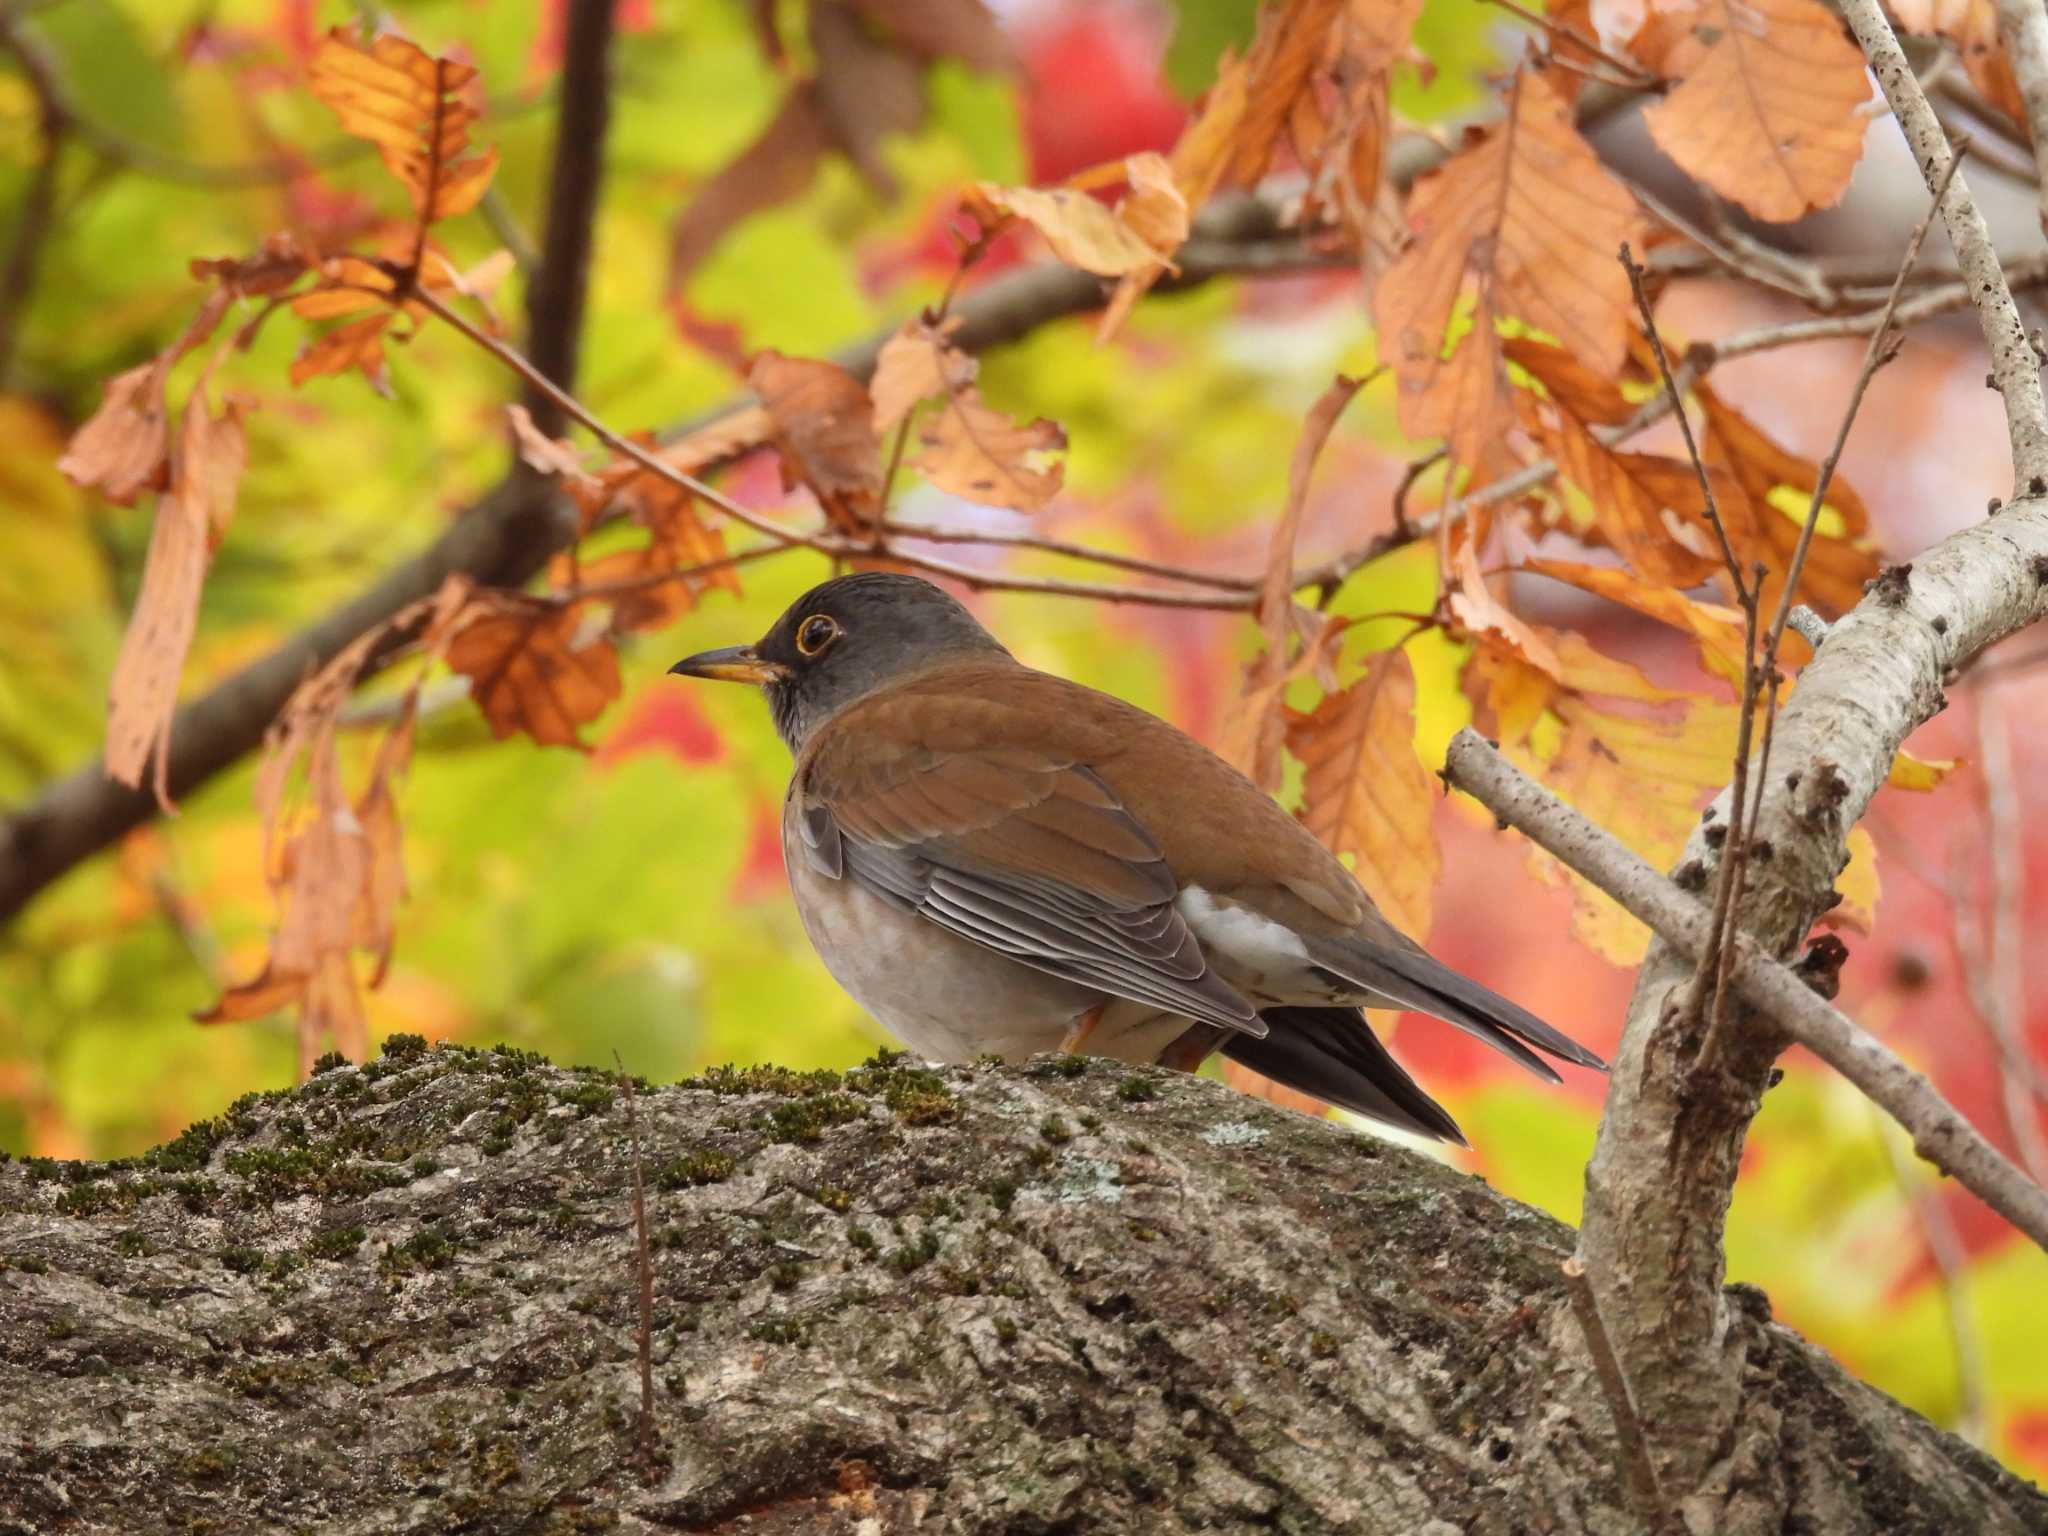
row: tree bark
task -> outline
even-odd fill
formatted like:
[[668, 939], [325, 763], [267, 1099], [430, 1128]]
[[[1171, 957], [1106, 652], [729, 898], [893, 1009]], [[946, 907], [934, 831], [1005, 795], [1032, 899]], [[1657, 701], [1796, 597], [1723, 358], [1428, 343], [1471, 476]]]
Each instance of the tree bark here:
[[[130, 1164], [0, 1166], [0, 1532], [343, 1530], [1351, 1531], [1433, 1536], [1641, 1531], [1616, 1459], [1614, 1427], [1560, 1274], [1571, 1230], [1423, 1157], [1169, 1073], [1056, 1057], [1019, 1069], [922, 1069], [894, 1061], [839, 1075], [752, 1070], [638, 1094], [653, 1264], [653, 1447], [640, 1442], [632, 1135], [610, 1075], [399, 1039], [376, 1064], [325, 1070], [300, 1090], [259, 1096]], [[1730, 1291], [1726, 1328], [1745, 1362], [1737, 1418], [1754, 1459], [1736, 1472], [1788, 1532], [2048, 1532], [2048, 1496], [1864, 1385], [1770, 1318], [1760, 1292]]]

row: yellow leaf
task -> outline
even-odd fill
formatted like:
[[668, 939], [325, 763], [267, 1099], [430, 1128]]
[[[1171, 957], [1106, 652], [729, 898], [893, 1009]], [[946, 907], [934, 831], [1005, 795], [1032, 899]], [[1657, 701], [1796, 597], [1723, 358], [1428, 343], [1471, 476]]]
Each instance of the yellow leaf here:
[[1865, 827], [1851, 828], [1846, 840], [1849, 861], [1834, 884], [1843, 899], [1823, 920], [1867, 935], [1872, 931], [1881, 890], [1875, 842]]
[[1902, 750], [1896, 754], [1889, 772], [1888, 783], [1891, 787], [1918, 792], [1929, 792], [1938, 787], [1959, 764], [1959, 760], [1922, 760]]

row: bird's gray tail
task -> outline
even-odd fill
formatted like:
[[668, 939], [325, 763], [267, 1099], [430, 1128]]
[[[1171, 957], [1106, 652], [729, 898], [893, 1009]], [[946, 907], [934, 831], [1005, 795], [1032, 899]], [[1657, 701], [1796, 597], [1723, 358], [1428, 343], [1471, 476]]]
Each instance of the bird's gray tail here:
[[1219, 1043], [1225, 1056], [1274, 1081], [1366, 1117], [1427, 1137], [1467, 1145], [1455, 1121], [1400, 1066], [1356, 1007], [1283, 1006], [1260, 1011], [1269, 1031], [1262, 1039], [1234, 1031]]
[[1359, 988], [1369, 1006], [1392, 1006], [1430, 1014], [1467, 1032], [1547, 1081], [1562, 1081], [1556, 1071], [1530, 1047], [1574, 1064], [1605, 1071], [1603, 1060], [1520, 1006], [1442, 964], [1419, 948], [1320, 938], [1311, 943], [1311, 960], [1335, 982]]

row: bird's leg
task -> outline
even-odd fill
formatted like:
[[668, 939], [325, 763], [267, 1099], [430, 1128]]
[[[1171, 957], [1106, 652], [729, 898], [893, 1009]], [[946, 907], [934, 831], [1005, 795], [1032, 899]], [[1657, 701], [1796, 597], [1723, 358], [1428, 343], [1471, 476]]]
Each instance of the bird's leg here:
[[1059, 1052], [1071, 1054], [1084, 1054], [1087, 1042], [1093, 1035], [1109, 1004], [1105, 1002], [1088, 1009], [1076, 1018], [1058, 1046]]

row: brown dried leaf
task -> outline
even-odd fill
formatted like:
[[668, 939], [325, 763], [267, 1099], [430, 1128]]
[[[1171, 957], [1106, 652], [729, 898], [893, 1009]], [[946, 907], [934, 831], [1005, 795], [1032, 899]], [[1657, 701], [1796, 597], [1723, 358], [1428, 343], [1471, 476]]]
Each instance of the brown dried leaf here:
[[181, 673], [196, 626], [201, 590], [212, 554], [231, 519], [238, 485], [247, 461], [240, 402], [230, 397], [218, 417], [209, 412], [205, 399], [206, 376], [202, 376], [186, 409], [170, 487], [160, 498], [142, 582], [111, 680], [105, 764], [108, 776], [132, 788], [141, 788], [145, 769], [153, 762], [152, 789], [161, 809], [173, 811], [169, 790], [170, 733]]
[[596, 718], [622, 690], [616, 651], [607, 638], [584, 638], [580, 609], [508, 593], [481, 593], [471, 603], [466, 620], [448, 643], [445, 654], [449, 668], [472, 679], [472, 695], [500, 740], [522, 730], [538, 744], [583, 748], [578, 728]]
[[957, 58], [977, 69], [991, 72], [1007, 70], [1014, 65], [1014, 55], [1003, 29], [982, 0], [852, 0], [863, 16], [883, 29], [900, 48], [927, 59]]
[[1057, 494], [1063, 481], [1063, 466], [1056, 462], [1044, 468], [1032, 468], [1027, 461], [1037, 453], [1065, 448], [1065, 433], [1054, 423], [1043, 418], [1021, 424], [987, 405], [971, 385], [950, 395], [942, 409], [932, 415], [919, 432], [924, 449], [910, 464], [932, 484], [972, 501], [1027, 512], [1040, 510]]
[[583, 454], [568, 439], [550, 438], [537, 428], [524, 404], [512, 403], [505, 408], [521, 460], [540, 473], [559, 476], [570, 485], [592, 487], [599, 484], [598, 479], [585, 467]]
[[459, 95], [476, 77], [474, 68], [445, 58], [432, 58], [411, 42], [388, 33], [363, 43], [338, 26], [320, 42], [311, 64], [308, 85], [313, 94], [335, 112], [344, 130], [373, 144], [387, 168], [406, 188], [422, 225], [470, 211], [485, 192], [498, 163], [495, 149], [464, 159], [478, 111]]
[[1683, 83], [1643, 114], [1653, 141], [1687, 172], [1760, 219], [1783, 223], [1838, 202], [1861, 155], [1867, 119], [1860, 109], [1870, 94], [1862, 53], [1845, 37], [1840, 19], [1814, 0], [1708, 0], [1691, 13], [1691, 28], [1657, 63], [1660, 72]]
[[1612, 372], [1589, 367], [1563, 347], [1525, 337], [1506, 339], [1501, 348], [1508, 362], [1526, 370], [1548, 396], [1579, 421], [1589, 426], [1613, 426], [1629, 419], [1637, 409], [1624, 394]]
[[[1542, 74], [1525, 68], [1517, 75], [1506, 119], [1418, 186], [1408, 208], [1415, 240], [1387, 271], [1374, 298], [1381, 345], [1399, 375], [1401, 424], [1413, 436], [1444, 436], [1458, 461], [1476, 471], [1497, 461], [1509, 400], [1495, 319], [1512, 316], [1548, 333], [1590, 368], [1618, 372], [1627, 348], [1630, 289], [1614, 254], [1637, 224], [1634, 202], [1578, 135], [1565, 105]], [[1444, 345], [1462, 294], [1476, 294], [1472, 328], [1447, 359]]]
[[1440, 852], [1432, 828], [1434, 785], [1415, 748], [1415, 681], [1406, 653], [1398, 647], [1374, 655], [1364, 676], [1346, 690], [1324, 698], [1313, 713], [1294, 716], [1287, 728], [1287, 747], [1305, 768], [1301, 821], [1333, 852], [1351, 857], [1353, 872], [1383, 913], [1402, 931], [1419, 940], [1427, 938], [1432, 918], [1433, 889], [1440, 870]]
[[[1155, 183], [1140, 197], [1126, 198], [1124, 207], [1114, 210], [1089, 193], [1073, 187], [1033, 188], [982, 182], [970, 188], [962, 203], [985, 228], [994, 228], [1010, 217], [1020, 218], [1039, 232], [1060, 259], [1085, 271], [1111, 277], [1172, 265], [1168, 259], [1185, 236], [1188, 206], [1173, 186]], [[1180, 233], [1165, 245], [1154, 245], [1148, 236], [1171, 235], [1176, 228]], [[1144, 232], [1123, 217], [1126, 208], [1136, 213]]]
[[74, 434], [56, 467], [81, 487], [96, 488], [117, 504], [130, 505], [141, 492], [167, 483], [169, 414], [163, 391], [171, 369], [187, 353], [210, 337], [227, 311], [233, 292], [225, 285], [210, 293], [180, 338], [150, 362], [121, 373], [108, 381], [100, 408]]
[[794, 85], [778, 112], [758, 138], [726, 166], [699, 186], [672, 223], [667, 290], [673, 295], [733, 226], [752, 214], [795, 197], [811, 182], [821, 156], [834, 144], [813, 81]]
[[961, 324], [957, 316], [936, 328], [918, 317], [907, 322], [881, 349], [868, 389], [873, 403], [873, 425], [878, 438], [902, 422], [921, 402], [971, 385], [979, 368], [975, 359], [952, 346], [949, 337]]
[[727, 563], [707, 571], [701, 567], [725, 560], [726, 548], [722, 533], [697, 515], [694, 498], [647, 473], [640, 488], [621, 492], [631, 505], [633, 518], [651, 532], [647, 545], [615, 552], [582, 563], [579, 582], [583, 591], [618, 585], [630, 590], [595, 594], [611, 604], [613, 633], [665, 627], [693, 609], [702, 593], [718, 587], [739, 596], [741, 590], [736, 569]]
[[1258, 606], [1268, 670], [1278, 670], [1284, 662], [1289, 633], [1297, 539], [1315, 463], [1339, 417], [1360, 389], [1363, 380], [1339, 374], [1308, 413], [1290, 465], [1287, 501], [1270, 539]]
[[791, 358], [770, 349], [757, 355], [747, 377], [772, 419], [783, 455], [785, 482], [808, 485], [833, 525], [843, 532], [865, 532], [879, 515], [882, 472], [879, 441], [873, 425], [873, 403], [861, 382], [836, 364], [824, 360]]

